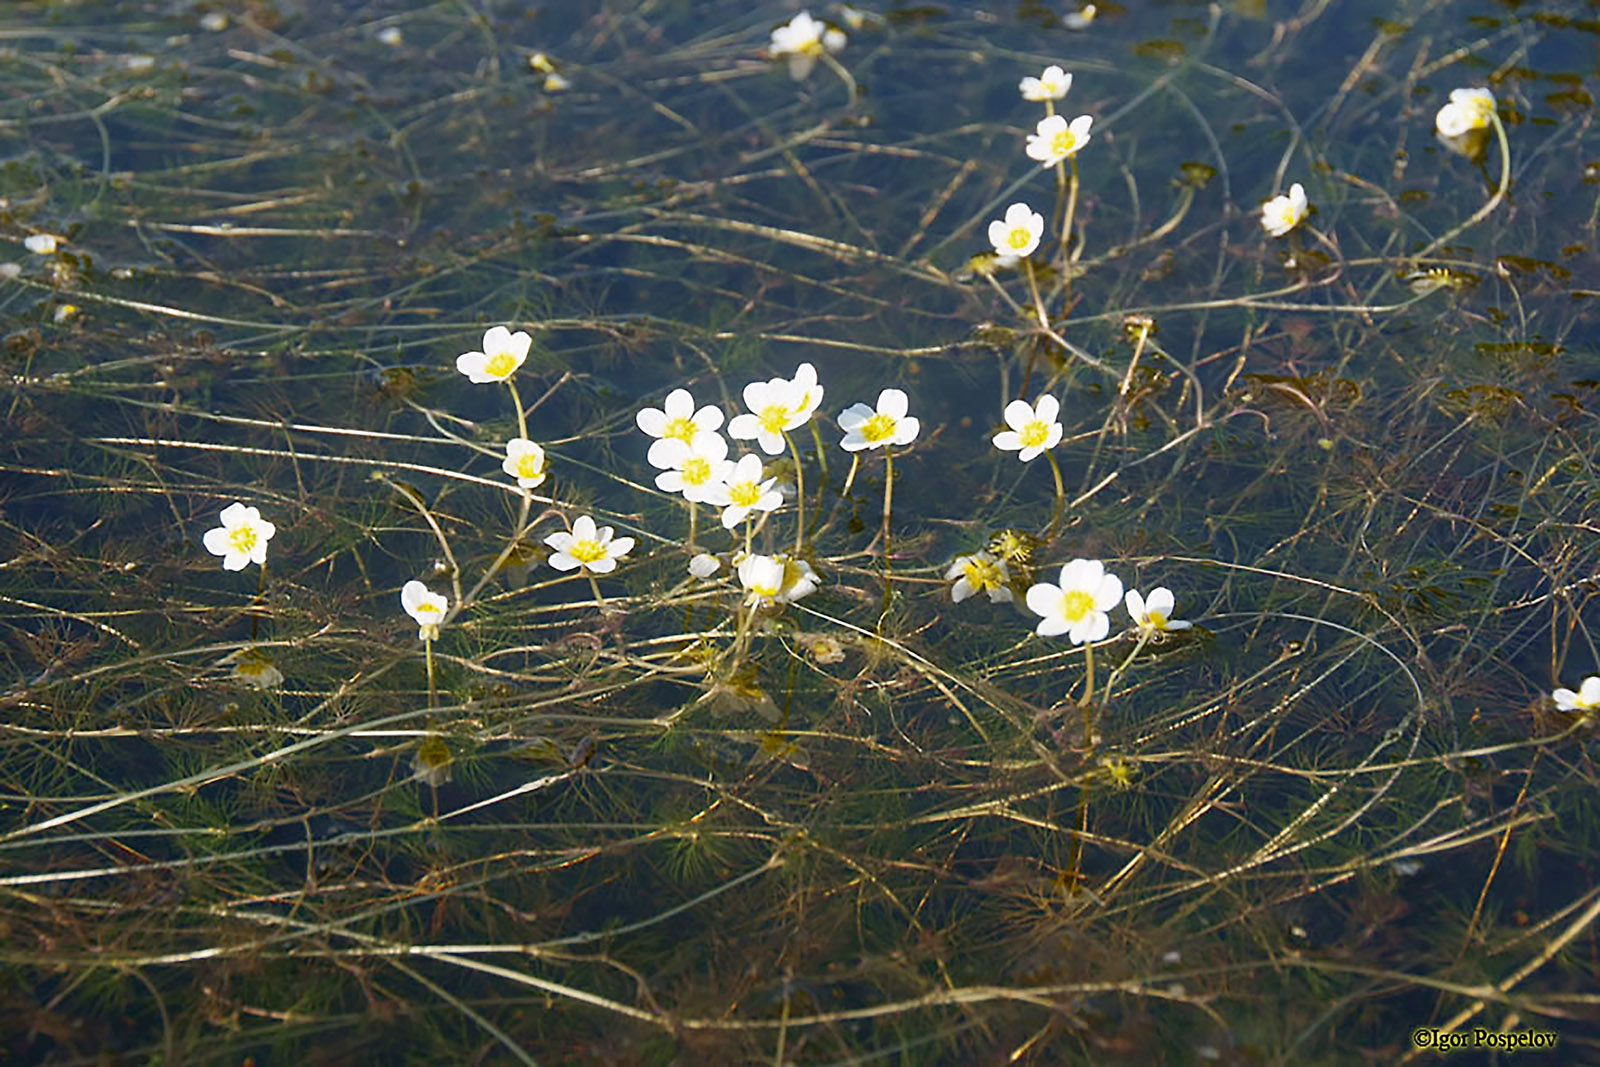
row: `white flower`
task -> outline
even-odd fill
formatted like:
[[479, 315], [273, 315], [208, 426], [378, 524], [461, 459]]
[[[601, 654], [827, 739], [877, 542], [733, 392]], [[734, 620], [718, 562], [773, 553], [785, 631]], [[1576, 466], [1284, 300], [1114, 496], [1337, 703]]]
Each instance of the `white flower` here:
[[513, 333], [503, 326], [495, 326], [484, 333], [483, 350], [465, 353], [457, 357], [456, 368], [475, 383], [505, 382], [524, 363], [531, 345], [531, 336], [522, 330]]
[[1303, 186], [1299, 183], [1293, 183], [1287, 195], [1280, 194], [1263, 203], [1261, 210], [1261, 224], [1266, 232], [1274, 238], [1283, 236], [1300, 224], [1306, 218], [1309, 208], [1308, 202]]
[[1192, 624], [1188, 621], [1173, 619], [1174, 597], [1170, 589], [1163, 587], [1154, 588], [1146, 600], [1137, 590], [1127, 590], [1124, 603], [1129, 615], [1138, 628], [1153, 635], [1190, 628]]
[[698, 579], [708, 579], [715, 575], [721, 569], [721, 561], [714, 555], [707, 553], [699, 553], [692, 558], [688, 566], [689, 572], [692, 576]]
[[813, 592], [818, 586], [818, 576], [808, 562], [785, 555], [771, 556], [753, 554], [743, 557], [738, 566], [738, 575], [742, 586], [747, 592], [747, 604], [754, 605], [793, 602]]
[[666, 439], [656, 443], [667, 446], [661, 456], [669, 468], [656, 476], [655, 485], [663, 491], [682, 493], [686, 500], [697, 503], [712, 501], [733, 471], [735, 465], [726, 459], [729, 449], [727, 441], [718, 433], [700, 434], [696, 444], [692, 446], [675, 439]]
[[263, 690], [277, 688], [284, 680], [284, 675], [275, 666], [273, 661], [267, 654], [256, 648], [239, 649], [229, 657], [233, 664], [232, 677], [254, 687]]
[[375, 36], [378, 42], [390, 47], [397, 47], [403, 43], [403, 33], [398, 26], [388, 26], [379, 30]]
[[1041, 214], [1033, 211], [1028, 205], [1019, 202], [1011, 205], [1007, 210], [1003, 220], [992, 221], [989, 226], [988, 237], [1001, 259], [1013, 262], [1032, 253], [1037, 248], [1043, 232], [1044, 220]]
[[232, 571], [241, 570], [251, 562], [264, 566], [268, 542], [277, 531], [274, 524], [261, 518], [259, 509], [236, 502], [230, 505], [220, 513], [221, 526], [207, 531], [203, 537], [204, 547], [213, 554], [222, 556], [224, 569]]
[[401, 589], [402, 608], [419, 624], [418, 639], [425, 641], [437, 639], [439, 627], [448, 611], [449, 601], [444, 595], [432, 593], [420, 580], [410, 580]]
[[1058, 419], [1060, 404], [1053, 396], [1043, 395], [1031, 406], [1025, 401], [1018, 399], [1008, 404], [1004, 412], [1004, 420], [1010, 428], [995, 435], [992, 442], [1001, 450], [1019, 450], [1019, 459], [1026, 462], [1034, 459], [1060, 442], [1064, 429]]
[[748, 592], [747, 603], [754, 605], [774, 602], [784, 587], [785, 569], [782, 561], [772, 556], [752, 554], [746, 556], [739, 562], [737, 571], [741, 586]]
[[920, 424], [916, 418], [907, 416], [908, 396], [899, 389], [888, 388], [881, 391], [878, 398], [876, 411], [863, 403], [857, 403], [841, 412], [838, 419], [839, 426], [847, 432], [840, 444], [846, 451], [855, 451], [886, 446], [909, 444], [919, 434]]
[[547, 93], [555, 93], [567, 91], [572, 85], [571, 80], [558, 73], [550, 73], [545, 78], [542, 84], [543, 90]]
[[1024, 77], [1019, 84], [1019, 89], [1023, 98], [1028, 101], [1037, 102], [1062, 99], [1069, 91], [1072, 81], [1072, 75], [1066, 72], [1059, 66], [1053, 65], [1044, 69], [1040, 77]]
[[1590, 676], [1585, 678], [1578, 692], [1563, 688], [1558, 688], [1553, 691], [1552, 696], [1558, 708], [1563, 711], [1589, 712], [1600, 708], [1600, 677]]
[[764, 382], [751, 382], [745, 388], [742, 396], [750, 413], [738, 415], [728, 424], [728, 432], [734, 439], [755, 439], [766, 454], [775, 455], [782, 453], [785, 444], [784, 433], [802, 426], [810, 419], [823, 397], [823, 389], [818, 383], [814, 366], [809, 363], [801, 363], [793, 379], [774, 378]]
[[805, 78], [811, 71], [816, 60], [825, 53], [837, 53], [845, 47], [848, 39], [844, 33], [812, 17], [808, 11], [801, 11], [788, 24], [773, 29], [768, 52], [774, 58], [787, 58], [790, 76], [797, 80]]
[[1109, 633], [1109, 611], [1122, 601], [1123, 585], [1116, 576], [1105, 572], [1103, 564], [1097, 560], [1074, 559], [1061, 569], [1058, 585], [1043, 583], [1033, 585], [1026, 594], [1027, 607], [1042, 618], [1035, 631], [1041, 636], [1053, 636], [1066, 633], [1074, 645], [1102, 640]]
[[519, 437], [507, 441], [506, 456], [501, 467], [506, 474], [516, 479], [520, 487], [530, 489], [542, 484], [547, 477], [546, 455], [542, 447], [528, 439]]
[[1028, 136], [1025, 151], [1028, 156], [1046, 166], [1052, 166], [1077, 153], [1090, 139], [1091, 116], [1081, 115], [1069, 122], [1062, 115], [1049, 115], [1036, 125], [1036, 133]]
[[653, 443], [647, 456], [648, 462], [659, 469], [668, 469], [674, 465], [672, 458], [678, 451], [670, 442], [680, 442], [692, 449], [697, 448], [706, 435], [715, 434], [723, 425], [724, 415], [720, 409], [712, 405], [705, 405], [697, 410], [692, 395], [682, 388], [674, 390], [667, 395], [662, 409], [645, 407], [636, 414], [636, 423], [643, 432], [659, 440]]
[[1451, 91], [1449, 102], [1440, 108], [1436, 115], [1436, 130], [1439, 135], [1446, 138], [1460, 137], [1472, 131], [1487, 128], [1491, 123], [1497, 103], [1492, 92], [1486, 89], [1456, 89]]
[[1076, 12], [1070, 12], [1064, 15], [1062, 21], [1065, 27], [1072, 30], [1084, 30], [1094, 21], [1098, 13], [1096, 5], [1091, 2]]
[[708, 502], [723, 507], [721, 521], [726, 528], [732, 529], [754, 510], [771, 511], [782, 505], [782, 496], [776, 489], [776, 479], [763, 479], [763, 467], [760, 457], [754, 454], [745, 454], [732, 467], [725, 480], [710, 489], [706, 498]]
[[24, 240], [24, 244], [27, 250], [33, 253], [43, 255], [54, 253], [63, 239], [54, 234], [46, 233], [29, 234]]
[[609, 573], [615, 569], [617, 560], [631, 551], [636, 541], [631, 537], [613, 538], [614, 530], [611, 526], [597, 527], [592, 516], [584, 515], [574, 521], [571, 532], [564, 531], [551, 534], [544, 539], [544, 543], [554, 550], [549, 560], [550, 565], [559, 571], [569, 571], [580, 568], [595, 574]]
[[209, 32], [220, 32], [228, 28], [229, 22], [228, 15], [221, 12], [213, 11], [205, 14], [200, 20], [200, 27]]
[[954, 581], [951, 591], [953, 601], [959, 603], [978, 592], [987, 592], [991, 603], [1010, 603], [1014, 598], [1009, 586], [1010, 574], [1006, 563], [985, 550], [971, 555], [957, 557], [945, 575], [946, 579]]

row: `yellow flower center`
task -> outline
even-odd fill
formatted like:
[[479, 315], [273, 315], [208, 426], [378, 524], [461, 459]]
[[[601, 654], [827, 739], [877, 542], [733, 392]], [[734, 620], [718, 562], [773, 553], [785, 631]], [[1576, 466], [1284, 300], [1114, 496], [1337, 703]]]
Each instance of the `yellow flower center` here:
[[1020, 252], [1032, 242], [1033, 236], [1027, 228], [1018, 226], [1011, 229], [1007, 234], [1006, 242], [1009, 247]]
[[497, 379], [505, 380], [516, 370], [517, 364], [516, 358], [509, 352], [502, 351], [489, 356], [484, 365], [484, 373]]
[[681, 477], [686, 485], [699, 486], [703, 485], [711, 478], [712, 470], [710, 462], [704, 458], [694, 457], [686, 461], [681, 470]]
[[231, 528], [228, 534], [228, 542], [235, 551], [242, 553], [250, 553], [258, 543], [258, 535], [256, 529], [248, 524]]
[[1048, 428], [1044, 422], [1039, 420], [1032, 420], [1019, 433], [1019, 439], [1023, 447], [1030, 448], [1043, 446], [1048, 439], [1049, 433]]
[[789, 407], [782, 405], [767, 405], [758, 415], [759, 422], [763, 430], [772, 434], [783, 434], [791, 413]]
[[1072, 590], [1064, 593], [1061, 602], [1061, 614], [1067, 621], [1075, 623], [1081, 620], [1095, 608], [1094, 599], [1089, 593], [1079, 590]]
[[860, 428], [862, 436], [867, 442], [875, 444], [892, 438], [897, 428], [897, 420], [887, 414], [879, 413], [869, 418]]
[[668, 439], [677, 439], [689, 443], [693, 441], [699, 429], [690, 417], [674, 417], [667, 422], [662, 437]]
[[595, 562], [607, 556], [607, 549], [598, 541], [593, 539], [578, 540], [566, 549], [566, 554], [581, 563], [585, 564]]
[[1168, 623], [1168, 617], [1160, 612], [1147, 610], [1146, 615], [1147, 623], [1150, 628], [1156, 630], [1166, 630]]
[[730, 485], [729, 490], [731, 504], [742, 507], [755, 507], [761, 496], [761, 488], [756, 482], [748, 481]]
[[413, 616], [442, 616], [442, 610], [437, 603], [430, 601], [426, 601], [416, 606]]
[[522, 455], [517, 459], [516, 468], [519, 477], [529, 479], [542, 478], [544, 473], [543, 457], [539, 454], [530, 452]]
[[985, 591], [991, 588], [997, 588], [1003, 584], [1003, 579], [997, 563], [976, 558], [969, 558], [964, 565], [964, 576], [970, 585], [977, 591]]
[[1060, 156], [1070, 155], [1078, 146], [1077, 136], [1069, 128], [1062, 130], [1054, 135], [1051, 142], [1053, 154]]

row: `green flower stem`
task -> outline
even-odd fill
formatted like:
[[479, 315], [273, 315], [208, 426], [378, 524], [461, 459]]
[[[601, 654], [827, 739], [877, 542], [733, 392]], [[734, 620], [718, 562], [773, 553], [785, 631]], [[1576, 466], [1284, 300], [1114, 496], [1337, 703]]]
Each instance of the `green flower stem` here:
[[885, 452], [885, 482], [882, 521], [883, 563], [884, 592], [882, 610], [880, 617], [880, 627], [883, 618], [887, 616], [890, 604], [892, 585], [892, 548], [891, 513], [893, 490], [893, 473], [892, 452], [886, 447]]
[[1062, 281], [1065, 286], [1068, 273], [1065, 266], [1076, 259], [1078, 254], [1069, 252], [1069, 244], [1072, 232], [1079, 189], [1079, 177], [1076, 156], [1069, 157], [1070, 167], [1070, 178], [1068, 182], [1067, 206], [1064, 218], [1061, 238], [1063, 262]]
[[258, 585], [252, 606], [251, 617], [251, 630], [250, 639], [253, 644], [257, 640], [259, 628], [259, 622], [264, 599], [267, 566], [264, 560], [259, 566]]
[[1511, 161], [1507, 135], [1502, 121], [1495, 110], [1488, 113], [1499, 145], [1501, 167], [1498, 186], [1487, 202], [1475, 213], [1453, 229], [1431, 242], [1415, 255], [1414, 259], [1422, 259], [1452, 241], [1463, 232], [1484, 219], [1499, 205], [1508, 191], [1511, 172]]
[[1038, 285], [1034, 266], [1031, 259], [1025, 257], [1023, 261], [1026, 275], [1037, 318], [1042, 329], [1053, 336], [1049, 323], [1049, 318]]
[[1154, 632], [1151, 628], [1140, 627], [1140, 635], [1135, 646], [1126, 658], [1112, 673], [1108, 679], [1101, 703], [1102, 708], [1109, 705], [1114, 687], [1132, 663], [1149, 642]]
[[1051, 450], [1045, 450], [1045, 455], [1052, 470], [1055, 489], [1055, 503], [1052, 518], [1046, 530], [1044, 539], [1048, 541], [1053, 537], [1064, 512], [1065, 499], [1063, 477], [1058, 461]]
[[429, 701], [428, 705], [430, 712], [437, 706], [436, 689], [436, 679], [434, 661], [432, 650], [433, 639], [429, 637], [424, 638], [426, 668], [428, 683]]
[[506, 383], [510, 391], [517, 417], [520, 438], [528, 439], [526, 417], [514, 379], [507, 378]]
[[783, 436], [789, 447], [795, 463], [796, 491], [796, 499], [798, 511], [797, 531], [795, 541], [794, 555], [798, 558], [804, 548], [805, 524], [805, 491], [801, 458], [792, 436], [785, 430]]
[[828, 466], [826, 458], [826, 451], [822, 439], [819, 425], [817, 419], [813, 418], [808, 421], [815, 446], [821, 479], [824, 486], [828, 483]]
[[585, 566], [584, 573], [591, 587], [597, 607], [603, 614], [607, 608], [606, 602], [601, 592], [597, 581], [592, 572]]
[[1093, 642], [1086, 642], [1084, 646], [1086, 672], [1084, 690], [1078, 702], [1084, 713], [1085, 736], [1087, 741], [1089, 728], [1092, 724], [1091, 717], [1092, 696], [1095, 688], [1094, 681], [1094, 665]]
[[691, 550], [695, 547], [697, 538], [698, 508], [697, 503], [692, 500], [687, 502], [689, 509], [689, 522], [688, 545]]

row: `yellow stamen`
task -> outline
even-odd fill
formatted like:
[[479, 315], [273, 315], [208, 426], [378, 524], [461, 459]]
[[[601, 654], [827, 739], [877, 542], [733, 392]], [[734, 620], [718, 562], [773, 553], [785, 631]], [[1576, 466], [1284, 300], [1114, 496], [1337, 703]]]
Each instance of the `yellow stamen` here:
[[1061, 613], [1066, 620], [1073, 623], [1080, 621], [1095, 608], [1094, 599], [1089, 593], [1078, 590], [1064, 592], [1061, 602]]
[[869, 443], [875, 444], [892, 438], [897, 428], [897, 420], [891, 416], [880, 413], [872, 416], [860, 427], [863, 438]]

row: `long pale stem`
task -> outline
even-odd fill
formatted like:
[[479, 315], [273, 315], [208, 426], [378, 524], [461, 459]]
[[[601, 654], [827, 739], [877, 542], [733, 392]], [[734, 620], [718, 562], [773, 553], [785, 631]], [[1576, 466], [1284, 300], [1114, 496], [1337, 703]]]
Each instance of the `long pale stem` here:
[[891, 513], [893, 490], [893, 475], [892, 452], [885, 448], [885, 483], [882, 518], [883, 566], [884, 592], [880, 626], [890, 607], [892, 584], [892, 550]]
[[798, 516], [794, 553], [797, 558], [803, 551], [805, 531], [805, 491], [801, 458], [792, 436], [786, 430], [783, 435], [789, 447], [794, 460], [796, 483], [796, 497]]
[[688, 501], [689, 511], [689, 527], [688, 544], [691, 549], [695, 547], [697, 538], [698, 507], [696, 501]]
[[1050, 328], [1048, 315], [1038, 286], [1034, 266], [1030, 258], [1024, 258], [1023, 262], [1027, 279], [1037, 318], [1042, 329], [1049, 333]]
[[597, 607], [603, 614], [606, 609], [606, 601], [602, 595], [597, 581], [592, 572], [585, 568], [584, 572], [587, 577], [593, 593]]

